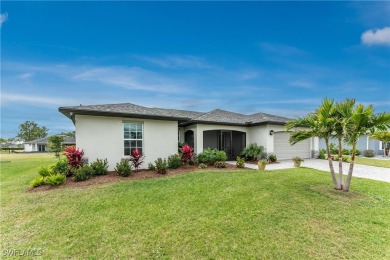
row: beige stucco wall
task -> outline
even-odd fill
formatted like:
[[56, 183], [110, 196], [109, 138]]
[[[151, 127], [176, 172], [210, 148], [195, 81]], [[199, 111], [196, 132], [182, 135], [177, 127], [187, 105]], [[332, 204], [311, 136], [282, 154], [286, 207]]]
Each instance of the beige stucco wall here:
[[97, 158], [102, 159], [107, 158], [109, 165], [109, 170], [113, 170], [115, 166], [124, 156], [123, 122], [140, 122], [144, 124], [143, 151], [146, 158], [142, 167], [146, 168], [149, 162], [153, 162], [159, 157], [166, 158], [170, 155], [177, 153], [178, 131], [178, 125], [177, 121], [168, 121], [145, 119], [138, 119], [114, 117], [91, 116], [85, 115], [76, 115], [75, 119], [76, 133], [76, 143], [78, 148], [84, 150], [84, 155], [90, 163], [96, 160]]

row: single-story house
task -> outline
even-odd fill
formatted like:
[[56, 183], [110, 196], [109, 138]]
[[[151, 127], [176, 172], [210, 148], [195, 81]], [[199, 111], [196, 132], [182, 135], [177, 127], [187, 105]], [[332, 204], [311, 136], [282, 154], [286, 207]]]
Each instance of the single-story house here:
[[[386, 143], [382, 143], [384, 142], [378, 140], [372, 139], [367, 135], [362, 135], [358, 140], [357, 144], [357, 148], [362, 154], [364, 150], [372, 150], [374, 151], [376, 155], [384, 155], [384, 149], [390, 147], [390, 142]], [[326, 149], [325, 141], [321, 138], [319, 141], [319, 148], [322, 149]], [[343, 144], [343, 149], [351, 150], [352, 146], [348, 144], [344, 143]], [[338, 140], [336, 139], [330, 139], [330, 143], [334, 143], [335, 144], [337, 149], [338, 149]]]
[[[27, 152], [44, 152], [48, 151], [47, 142], [48, 144], [48, 139], [50, 136], [47, 137], [38, 139], [29, 142], [25, 142], [24, 145], [24, 151]], [[76, 145], [76, 141], [75, 137], [65, 136], [63, 136], [65, 142], [61, 143], [65, 146]]]
[[217, 109], [207, 112], [201, 112], [159, 108], [151, 108], [128, 103], [114, 104], [60, 107], [59, 111], [72, 120], [76, 128], [76, 134], [77, 148], [84, 150], [84, 155], [89, 162], [95, 161], [97, 158], [101, 159], [108, 158], [109, 167], [111, 171], [120, 160], [130, 155], [132, 149], [140, 149], [145, 157], [144, 167], [158, 158], [165, 158], [178, 152], [178, 142], [186, 143], [194, 148], [194, 152], [198, 154], [206, 148], [214, 148], [225, 151], [229, 160], [234, 160], [247, 145], [254, 142], [264, 147], [266, 152], [274, 154], [280, 159], [290, 159], [295, 156], [299, 156], [303, 158], [310, 158], [314, 152], [318, 150], [318, 138], [313, 138], [291, 146], [288, 142], [289, 133], [285, 131], [285, 124], [289, 118], [263, 113], [257, 113], [248, 115]]

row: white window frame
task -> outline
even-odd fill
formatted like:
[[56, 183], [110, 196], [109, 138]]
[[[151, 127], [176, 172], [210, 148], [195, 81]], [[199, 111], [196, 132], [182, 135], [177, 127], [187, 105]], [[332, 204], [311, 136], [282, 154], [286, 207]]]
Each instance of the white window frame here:
[[[144, 154], [144, 124], [143, 122], [129, 121], [125, 121], [122, 123], [123, 135], [123, 155], [126, 156], [130, 156], [131, 154], [132, 149], [141, 149], [142, 154]], [[136, 129], [135, 133], [136, 133], [136, 138], [131, 138], [131, 125], [136, 125]], [[129, 138], [125, 138], [125, 129], [125, 125], [128, 124], [129, 126]], [[130, 143], [129, 148], [126, 147], [125, 144], [126, 140], [127, 141]], [[131, 146], [131, 142], [134, 141], [136, 142], [136, 146], [134, 147]], [[137, 135], [138, 132], [141, 132], [142, 138], [138, 138]], [[137, 145], [138, 141], [141, 141], [141, 145], [140, 147]], [[126, 154], [126, 149], [129, 149], [130, 149], [129, 154]], [[141, 131], [139, 131], [138, 130], [138, 125], [142, 126], [141, 127]]]

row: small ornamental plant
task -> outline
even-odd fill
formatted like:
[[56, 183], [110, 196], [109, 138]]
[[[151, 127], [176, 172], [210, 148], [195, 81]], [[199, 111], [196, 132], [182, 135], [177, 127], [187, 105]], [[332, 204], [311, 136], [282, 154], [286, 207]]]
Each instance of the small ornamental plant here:
[[180, 148], [182, 162], [185, 164], [187, 164], [192, 160], [193, 154], [193, 150], [189, 145], [185, 144], [186, 145], [183, 145], [181, 149]]
[[132, 164], [134, 169], [137, 170], [138, 170], [141, 164], [143, 163], [144, 157], [141, 152], [137, 149], [135, 149], [131, 152], [130, 161]]
[[265, 170], [266, 165], [269, 164], [269, 161], [265, 159], [260, 160], [258, 162], [258, 166], [259, 170]]
[[81, 151], [74, 146], [69, 146], [65, 148], [64, 156], [65, 155], [68, 161], [68, 163], [72, 168], [76, 168], [76, 169], [82, 166], [83, 165], [82, 158], [84, 154], [84, 153], [81, 149]]
[[239, 156], [237, 156], [236, 161], [236, 167], [239, 168], [244, 168], [245, 166], [245, 160]]
[[299, 157], [293, 157], [292, 159], [294, 163], [295, 168], [296, 167], [300, 167], [301, 163], [301, 162], [305, 161], [301, 158]]

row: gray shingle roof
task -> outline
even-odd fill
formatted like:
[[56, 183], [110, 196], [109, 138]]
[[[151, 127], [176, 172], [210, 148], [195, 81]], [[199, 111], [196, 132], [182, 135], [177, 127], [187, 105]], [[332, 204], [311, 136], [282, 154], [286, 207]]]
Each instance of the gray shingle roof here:
[[201, 112], [181, 110], [174, 109], [152, 108], [137, 105], [130, 103], [124, 103], [120, 104], [114, 104], [96, 105], [82, 106], [60, 107], [59, 111], [72, 119], [72, 114], [84, 114], [116, 116], [155, 118], [161, 118], [181, 121], [179, 122], [185, 125], [202, 122], [207, 123], [231, 124], [238, 125], [245, 125], [267, 123], [274, 123], [283, 124], [287, 122], [289, 118], [263, 113], [259, 113], [248, 115], [228, 111], [219, 109], [216, 109], [209, 112]]
[[[24, 143], [27, 144], [47, 144], [48, 140], [48, 138], [51, 136], [46, 136], [48, 137], [38, 139]], [[73, 137], [67, 136], [63, 136], [64, 140], [63, 144], [75, 144], [76, 142], [75, 138]]]

